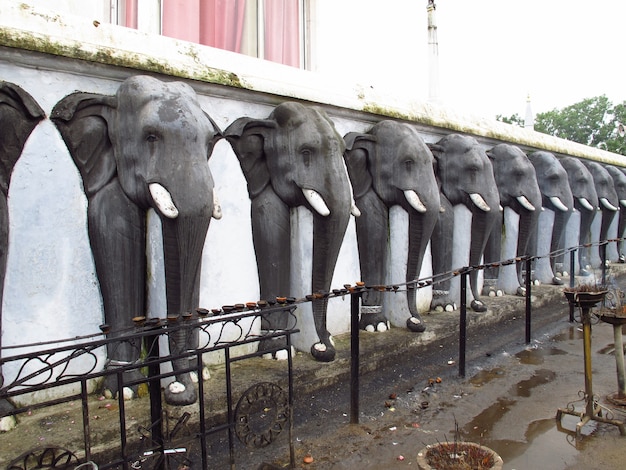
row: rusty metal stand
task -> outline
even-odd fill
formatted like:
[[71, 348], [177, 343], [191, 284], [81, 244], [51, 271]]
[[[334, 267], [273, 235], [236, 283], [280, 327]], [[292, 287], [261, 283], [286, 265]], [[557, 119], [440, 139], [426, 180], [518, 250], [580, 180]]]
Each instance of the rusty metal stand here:
[[602, 300], [603, 297], [597, 296], [590, 299], [584, 299], [578, 296], [583, 293], [572, 293], [566, 292], [566, 294], [574, 294], [567, 297], [571, 304], [573, 302], [581, 309], [581, 322], [583, 326], [583, 341], [584, 363], [585, 388], [584, 392], [585, 410], [581, 412], [576, 411], [573, 406], [558, 409], [556, 419], [560, 422], [563, 414], [566, 414], [579, 417], [580, 421], [576, 424], [576, 434], [577, 438], [581, 436], [582, 427], [591, 420], [611, 424], [619, 427], [621, 436], [626, 436], [626, 429], [622, 421], [607, 418], [602, 416], [602, 410], [598, 405], [593, 394], [592, 377], [591, 352], [591, 316], [590, 311], [592, 307]]

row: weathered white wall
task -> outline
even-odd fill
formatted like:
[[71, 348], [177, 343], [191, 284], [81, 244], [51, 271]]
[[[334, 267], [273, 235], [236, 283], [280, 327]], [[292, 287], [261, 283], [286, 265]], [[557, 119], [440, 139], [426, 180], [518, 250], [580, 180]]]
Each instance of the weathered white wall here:
[[[160, 36], [149, 36], [134, 30], [101, 24], [97, 28], [89, 20], [37, 10], [16, 2], [0, 3], [0, 80], [16, 83], [33, 96], [48, 115], [59, 100], [75, 90], [113, 95], [121, 81], [130, 75], [148, 73], [166, 79], [186, 80], [200, 95], [201, 104], [223, 130], [239, 116], [266, 117], [278, 103], [294, 99], [324, 107], [341, 135], [354, 131], [367, 131], [377, 120], [393, 118], [415, 123], [426, 142], [434, 142], [450, 131], [474, 135], [486, 149], [505, 141], [527, 150], [544, 149], [559, 155], [571, 155], [626, 166], [621, 156], [500, 123], [456, 115], [451, 109], [379, 96], [367, 87], [337, 82], [328, 77]], [[7, 346], [70, 337], [97, 332], [103, 318], [99, 289], [87, 236], [86, 205], [81, 179], [54, 125], [47, 117], [35, 128], [13, 173], [9, 194], [10, 240], [2, 319], [2, 346]], [[216, 145], [210, 164], [224, 215], [222, 220], [212, 221], [205, 246], [201, 285], [201, 304], [207, 308], [259, 299], [259, 291], [250, 225], [250, 206], [245, 181], [234, 153], [225, 140]], [[163, 267], [159, 248], [158, 219], [151, 217], [149, 247], [151, 255], [150, 314], [164, 317]], [[351, 219], [335, 273], [333, 288], [360, 280], [354, 223]], [[349, 302], [334, 298], [329, 304], [329, 329], [333, 335], [349, 331]], [[395, 210], [392, 229], [393, 259], [401, 258], [406, 242], [406, 218]], [[304, 309], [300, 316], [302, 333], [295, 344], [306, 352], [316, 339], [311, 317]], [[310, 293], [308, 274], [294, 281], [294, 296]], [[395, 264], [389, 270], [389, 283], [404, 283], [404, 269]], [[455, 245], [467, 244], [467, 225], [457, 225]], [[311, 242], [303, 241], [296, 247], [303, 255], [296, 260], [306, 263]], [[300, 227], [307, 226], [307, 210], [293, 211]], [[402, 325], [402, 314], [392, 302], [394, 324]], [[419, 299], [421, 309], [428, 308], [428, 289]], [[421, 273], [428, 276], [432, 269], [428, 260]], [[467, 264], [460, 257], [455, 268]]]

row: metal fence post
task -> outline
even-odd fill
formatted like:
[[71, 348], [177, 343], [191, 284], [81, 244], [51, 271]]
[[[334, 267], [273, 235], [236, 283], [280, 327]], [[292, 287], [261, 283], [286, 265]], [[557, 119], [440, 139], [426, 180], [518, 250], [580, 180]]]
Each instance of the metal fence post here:
[[351, 402], [350, 424], [359, 424], [359, 371], [360, 367], [359, 334], [359, 309], [361, 296], [361, 292], [355, 292], [351, 294], [351, 379], [350, 384], [351, 398]]
[[469, 270], [468, 268], [464, 268], [461, 272], [460, 289], [461, 294], [460, 303], [459, 350], [459, 377], [465, 377], [466, 348], [467, 326], [467, 304], [466, 300], [467, 290], [467, 278]]

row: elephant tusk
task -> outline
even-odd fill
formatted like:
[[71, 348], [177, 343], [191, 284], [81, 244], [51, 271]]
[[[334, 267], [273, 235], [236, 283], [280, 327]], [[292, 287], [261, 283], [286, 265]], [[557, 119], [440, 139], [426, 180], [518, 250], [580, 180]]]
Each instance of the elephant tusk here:
[[222, 218], [222, 209], [215, 188], [213, 188], [213, 208], [212, 217], [218, 220]]
[[555, 207], [557, 209], [564, 212], [568, 211], [567, 205], [566, 207], [558, 196], [553, 196], [549, 198], [551, 202]]
[[532, 204], [525, 196], [521, 195], [516, 198], [522, 207], [529, 211], [535, 211], [535, 207]]
[[620, 201], [620, 205], [624, 207], [626, 207], [626, 199], [621, 199]]
[[580, 203], [586, 210], [593, 211], [594, 209], [594, 208], [589, 202], [586, 198], [582, 197], [578, 199]]
[[600, 198], [600, 201], [604, 207], [608, 210], [613, 211], [617, 211], [618, 209], [619, 208], [613, 205], [605, 198]]
[[361, 216], [361, 212], [359, 208], [357, 206], [354, 200], [352, 200], [351, 207], [351, 214], [355, 217], [359, 217]]
[[151, 196], [156, 205], [159, 212], [164, 216], [171, 219], [177, 218], [179, 214], [178, 210], [175, 205], [169, 192], [159, 183], [151, 183], [149, 186]]
[[491, 209], [480, 194], [476, 193], [473, 193], [469, 195], [469, 196], [472, 202], [481, 210], [485, 212], [489, 212]]
[[417, 193], [413, 190], [405, 190], [404, 195], [407, 201], [410, 205], [412, 207], [419, 213], [423, 213], [427, 212], [427, 208], [421, 201]]
[[330, 215], [330, 211], [327, 206], [321, 195], [314, 190], [310, 189], [301, 189], [306, 199], [315, 211], [320, 215], [325, 217]]

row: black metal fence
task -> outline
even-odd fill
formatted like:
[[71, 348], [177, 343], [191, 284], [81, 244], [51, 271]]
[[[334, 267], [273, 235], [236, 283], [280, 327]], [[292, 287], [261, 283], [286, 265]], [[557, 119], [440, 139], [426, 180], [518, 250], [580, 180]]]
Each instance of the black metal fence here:
[[[291, 336], [298, 332], [294, 311], [298, 304], [314, 299], [351, 296], [351, 423], [359, 423], [359, 310], [361, 294], [369, 290], [392, 292], [435, 285], [445, 279], [460, 276], [459, 375], [465, 376], [466, 322], [466, 294], [467, 276], [473, 271], [519, 263], [525, 263], [526, 273], [531, 273], [534, 257], [521, 257], [478, 266], [471, 266], [404, 283], [385, 286], [367, 286], [361, 282], [328, 292], [318, 293], [302, 299], [279, 298], [271, 303], [243, 304], [211, 310], [201, 309], [173, 318], [136, 318], [135, 326], [112, 338], [107, 337], [108, 327], [103, 324], [101, 333], [59, 341], [18, 346], [32, 351], [0, 358], [2, 371], [12, 371], [10, 380], [0, 388], [0, 400], [15, 399], [26, 394], [43, 393], [55, 388], [68, 387], [72, 390], [60, 398], [37, 400], [36, 404], [16, 408], [4, 414], [8, 416], [29, 413], [35, 410], [75, 401], [82, 405], [81, 444], [75, 443], [72, 449], [39, 446], [11, 460], [7, 467], [12, 470], [31, 468], [71, 468], [89, 466], [93, 468], [189, 468], [191, 450], [200, 456], [201, 469], [213, 468], [207, 442], [208, 437], [220, 433], [227, 434], [229, 467], [236, 467], [235, 437], [249, 448], [260, 448], [271, 444], [284, 430], [288, 434], [290, 466], [295, 469], [293, 441], [293, 365], [291, 353]], [[162, 365], [183, 358], [195, 358], [194, 366], [180, 372], [195, 372], [201, 378], [204, 353], [223, 353], [226, 416], [214, 414], [208, 419], [203, 380], [198, 381], [198, 402], [193, 406], [198, 418], [192, 419], [188, 407], [180, 407], [176, 416], [162, 403], [161, 380], [173, 377], [175, 372], [164, 372]], [[94, 432], [94, 414], [90, 407], [89, 385], [113, 374], [120, 390], [125, 386], [147, 386], [149, 399], [149, 422], [135, 425], [136, 417], [129, 417], [122, 392], [117, 398], [117, 416], [114, 443], [109, 437], [103, 450], [100, 433]], [[289, 351], [286, 363], [286, 385], [263, 381], [251, 384], [238, 398], [233, 395], [233, 363], [285, 349]], [[203, 340], [198, 348], [178, 355], [162, 354], [158, 340], [181, 329], [201, 331]], [[145, 352], [139, 362], [112, 368], [103, 368], [108, 345], [141, 341]], [[290, 314], [289, 327], [283, 330], [260, 331], [260, 318], [286, 311]], [[233, 349], [270, 338], [277, 339], [275, 349], [243, 354], [232, 354]], [[531, 341], [531, 276], [526, 275], [526, 343]], [[573, 267], [575, 252], [588, 244], [545, 255], [550, 258], [570, 254]], [[139, 369], [144, 372], [143, 378], [129, 382], [125, 373]], [[613, 239], [598, 243], [602, 260], [606, 260], [606, 244], [622, 240]], [[606, 283], [606, 263], [602, 263], [602, 283]], [[135, 432], [127, 432], [131, 423], [134, 427]], [[570, 284], [574, 284], [574, 276], [570, 273]], [[180, 438], [182, 429], [186, 430], [184, 439]], [[57, 346], [45, 350], [51, 343]], [[4, 353], [13, 348], [3, 348]]]

